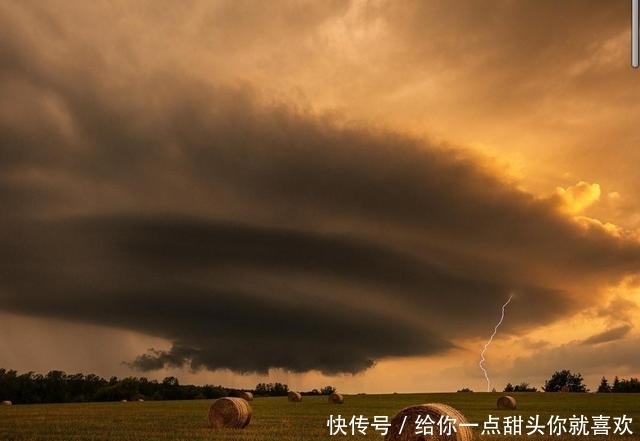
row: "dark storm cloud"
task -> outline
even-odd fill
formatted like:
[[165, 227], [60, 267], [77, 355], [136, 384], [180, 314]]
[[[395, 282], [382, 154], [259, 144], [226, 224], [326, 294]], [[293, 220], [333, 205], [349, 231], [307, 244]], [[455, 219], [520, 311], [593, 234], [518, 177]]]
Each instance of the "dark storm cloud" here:
[[[504, 330], [521, 331], [563, 316], [595, 301], [594, 295], [575, 302], [575, 289], [614, 281], [638, 268], [640, 249], [637, 243], [613, 237], [598, 227], [583, 228], [562, 216], [552, 201], [536, 199], [489, 173], [478, 157], [386, 131], [310, 113], [282, 104], [263, 104], [251, 86], [230, 87], [198, 81], [177, 67], [146, 71], [143, 59], [127, 65], [128, 54], [87, 46], [55, 26], [35, 26], [45, 19], [29, 12], [12, 10], [12, 20], [0, 18], [5, 38], [0, 39], [0, 53], [4, 54], [0, 87], [0, 204], [10, 208], [0, 215], [0, 308], [6, 311], [108, 325], [166, 338], [174, 344], [169, 351], [152, 350], [132, 363], [143, 370], [175, 365], [249, 372], [281, 367], [295, 371], [359, 372], [383, 357], [437, 354], [453, 347], [452, 339], [484, 334], [495, 320], [496, 308], [514, 290], [517, 294]], [[44, 48], [48, 39], [62, 58], [57, 58]]]
[[[13, 281], [3, 287], [12, 294], [41, 290], [40, 294], [25, 301], [19, 294], [3, 296], [2, 305], [5, 310], [94, 322], [141, 331], [175, 340], [174, 349], [160, 358], [175, 365], [186, 362], [186, 353], [192, 367], [223, 367], [239, 371], [264, 371], [274, 365], [298, 371], [321, 369], [326, 372], [356, 372], [370, 365], [371, 359], [389, 355], [410, 355], [416, 352], [435, 353], [450, 347], [449, 343], [419, 323], [406, 324], [385, 311], [368, 311], [358, 314], [336, 302], [306, 301], [305, 293], [284, 285], [229, 280], [224, 276], [247, 277], [252, 267], [276, 273], [281, 266], [320, 272], [349, 273], [348, 263], [340, 259], [355, 258], [357, 263], [375, 262], [389, 256], [365, 246], [332, 240], [320, 241], [316, 237], [287, 232], [165, 218], [150, 220], [123, 219], [76, 222], [71, 224], [32, 226], [27, 231], [29, 238], [17, 237], [14, 258], [23, 261], [24, 240], [35, 239], [30, 258], [45, 269], [36, 272], [18, 265], [12, 267]], [[135, 366], [148, 367], [149, 357], [142, 357]], [[367, 258], [366, 252], [382, 254]], [[336, 258], [336, 262], [326, 261], [328, 256]], [[292, 257], [300, 262], [287, 264]]]
[[619, 340], [625, 337], [629, 332], [633, 328], [629, 325], [624, 325], [596, 334], [582, 341], [582, 345], [593, 345]]
[[[89, 320], [169, 338], [177, 342], [171, 352], [141, 357], [134, 365], [144, 368], [162, 360], [173, 365], [189, 361], [192, 367], [224, 367], [240, 371], [263, 371], [274, 365], [296, 370], [321, 369], [326, 372], [361, 370], [379, 357], [437, 353], [453, 346], [444, 339], [485, 324], [471, 309], [481, 307], [472, 297], [485, 298], [505, 292], [505, 286], [450, 274], [442, 269], [367, 242], [346, 237], [164, 216], [153, 218], [105, 217], [21, 225], [2, 234], [5, 254], [18, 264], [8, 264], [12, 277], [4, 283], [3, 309], [10, 311], [78, 320]], [[366, 287], [362, 290], [337, 287], [347, 297], [334, 299], [335, 292], [319, 293], [313, 284], [330, 278]], [[548, 304], [561, 304], [551, 293], [538, 288], [539, 299]], [[297, 285], [294, 275], [309, 275], [310, 281]], [[265, 273], [284, 279], [282, 283], [259, 276]], [[445, 336], [433, 331], [439, 327], [453, 328]], [[248, 350], [251, 357], [237, 353]], [[384, 307], [372, 307], [381, 300]], [[440, 298], [443, 291], [450, 299]]]

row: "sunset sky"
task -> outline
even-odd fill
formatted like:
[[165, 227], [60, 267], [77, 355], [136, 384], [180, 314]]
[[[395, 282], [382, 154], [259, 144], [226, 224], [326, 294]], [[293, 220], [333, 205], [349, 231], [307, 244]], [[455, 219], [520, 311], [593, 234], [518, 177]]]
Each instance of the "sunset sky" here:
[[500, 308], [513, 293], [503, 324], [485, 355], [492, 388], [525, 381], [539, 389], [555, 370], [581, 372], [592, 390], [602, 377], [640, 377], [640, 172], [640, 71], [630, 68], [630, 0], [287, 1], [38, 1], [0, 2], [0, 367], [45, 373], [52, 369], [112, 376], [178, 377], [181, 382], [251, 388], [258, 382], [285, 382], [291, 389], [306, 390], [331, 384], [344, 393], [485, 390], [488, 386], [478, 364], [480, 353], [500, 316]]

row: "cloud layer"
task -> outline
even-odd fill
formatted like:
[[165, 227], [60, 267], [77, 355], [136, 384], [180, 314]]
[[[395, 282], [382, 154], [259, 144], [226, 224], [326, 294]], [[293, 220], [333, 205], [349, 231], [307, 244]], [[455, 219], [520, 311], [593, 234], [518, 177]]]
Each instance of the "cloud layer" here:
[[[283, 100], [265, 100], [254, 84], [230, 84], [221, 76], [205, 82], [188, 74], [186, 54], [177, 66], [135, 49], [156, 41], [132, 43], [137, 27], [164, 22], [146, 10], [106, 40], [92, 35], [89, 27], [72, 30], [48, 8], [3, 5], [0, 26], [7, 38], [1, 38], [0, 117], [0, 244], [0, 308], [4, 311], [119, 327], [169, 339], [173, 347], [143, 354], [131, 364], [145, 371], [170, 366], [257, 372], [279, 367], [294, 371], [359, 372], [385, 357], [439, 354], [454, 347], [456, 340], [484, 335], [499, 306], [512, 291], [518, 293], [510, 312], [511, 332], [522, 332], [597, 302], [598, 289], [639, 269], [640, 245], [598, 226], [575, 223], [555, 199], [533, 197], [499, 176], [483, 158], [386, 129], [296, 107]], [[311, 13], [309, 28], [321, 25], [330, 13], [322, 9]], [[622, 329], [599, 337], [601, 342], [629, 331]]]

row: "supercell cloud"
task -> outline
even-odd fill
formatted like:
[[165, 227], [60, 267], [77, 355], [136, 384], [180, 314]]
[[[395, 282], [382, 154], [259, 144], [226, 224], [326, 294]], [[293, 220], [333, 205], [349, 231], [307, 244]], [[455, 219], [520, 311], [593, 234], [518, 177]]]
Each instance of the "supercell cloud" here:
[[[227, 368], [236, 372], [263, 372], [279, 367], [292, 371], [359, 372], [388, 357], [440, 354], [456, 347], [456, 340], [485, 334], [498, 306], [514, 290], [521, 306], [510, 310], [510, 330], [517, 333], [547, 323], [595, 302], [598, 288], [639, 270], [640, 247], [635, 240], [611, 233], [600, 225], [574, 222], [555, 199], [534, 197], [500, 176], [482, 156], [339, 116], [311, 111], [278, 99], [267, 100], [254, 85], [213, 77], [206, 81], [192, 75], [185, 65], [144, 58], [131, 45], [136, 34], [117, 28], [105, 43], [57, 21], [55, 13], [37, 3], [27, 7], [3, 5], [0, 84], [0, 305], [1, 311], [110, 326], [171, 340], [170, 350], [153, 349], [128, 363], [143, 370], [186, 366], [195, 369]], [[590, 344], [621, 338], [629, 331], [625, 326], [591, 338]], [[322, 22], [329, 14], [323, 10], [307, 20]]]

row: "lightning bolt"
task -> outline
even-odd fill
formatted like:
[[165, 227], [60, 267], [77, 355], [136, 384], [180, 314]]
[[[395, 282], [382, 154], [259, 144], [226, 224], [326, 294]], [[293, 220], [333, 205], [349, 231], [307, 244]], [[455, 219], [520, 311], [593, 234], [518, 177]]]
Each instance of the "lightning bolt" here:
[[485, 378], [487, 382], [487, 392], [490, 392], [491, 388], [491, 383], [487, 371], [483, 365], [485, 361], [484, 355], [488, 347], [492, 342], [496, 334], [499, 327], [502, 323], [504, 318], [506, 306], [510, 303], [513, 297], [513, 294], [511, 294], [506, 302], [502, 307], [500, 320], [496, 325], [493, 332], [488, 341], [484, 346], [484, 347], [480, 354], [481, 358], [479, 365], [480, 369], [483, 371]]

